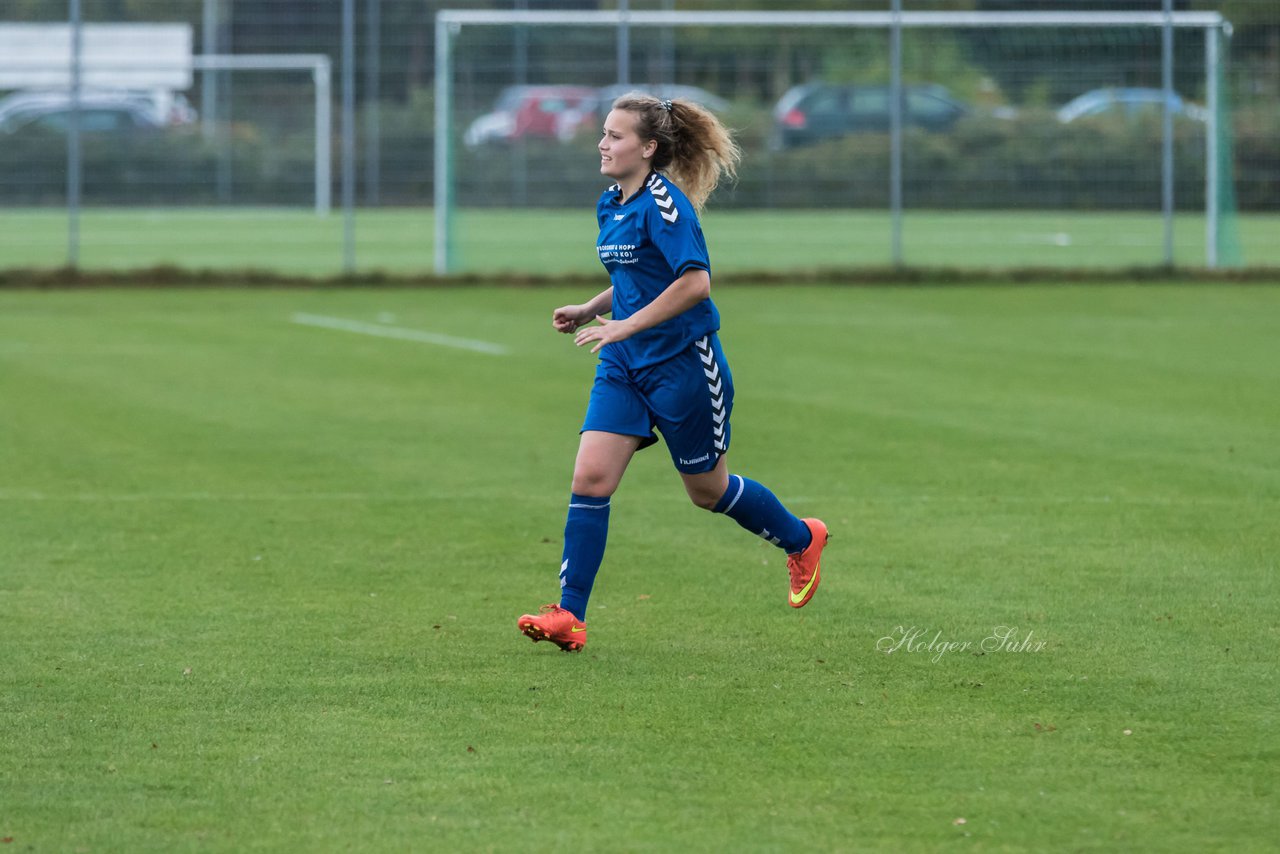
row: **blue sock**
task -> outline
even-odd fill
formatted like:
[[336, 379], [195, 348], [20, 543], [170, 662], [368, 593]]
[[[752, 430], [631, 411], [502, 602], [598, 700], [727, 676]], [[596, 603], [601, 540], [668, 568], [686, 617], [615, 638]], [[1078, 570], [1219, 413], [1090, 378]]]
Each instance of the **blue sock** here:
[[560, 579], [562, 589], [560, 607], [572, 612], [577, 619], [584, 620], [587, 604], [593, 584], [604, 555], [607, 536], [611, 498], [582, 496], [572, 493], [566, 521]]
[[778, 546], [789, 554], [801, 552], [811, 543], [812, 536], [807, 526], [797, 517], [789, 512], [769, 489], [757, 482], [738, 475], [730, 475], [728, 489], [712, 511], [724, 514], [735, 520], [742, 527]]

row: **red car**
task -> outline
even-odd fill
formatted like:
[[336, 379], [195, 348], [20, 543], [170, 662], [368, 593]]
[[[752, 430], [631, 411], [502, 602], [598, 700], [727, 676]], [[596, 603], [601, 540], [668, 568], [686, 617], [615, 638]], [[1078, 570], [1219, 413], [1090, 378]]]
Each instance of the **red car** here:
[[466, 131], [464, 141], [470, 147], [529, 138], [564, 139], [577, 131], [580, 123], [596, 121], [595, 112], [599, 92], [596, 88], [577, 86], [511, 86], [502, 91], [493, 111], [477, 118]]

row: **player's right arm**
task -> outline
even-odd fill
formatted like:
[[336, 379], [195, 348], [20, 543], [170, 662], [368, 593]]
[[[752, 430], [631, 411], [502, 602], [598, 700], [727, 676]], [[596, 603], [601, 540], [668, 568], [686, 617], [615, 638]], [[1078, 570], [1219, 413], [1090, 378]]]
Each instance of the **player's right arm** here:
[[610, 287], [596, 296], [585, 304], [564, 306], [553, 310], [553, 328], [562, 333], [569, 334], [574, 332], [580, 327], [593, 320], [598, 316], [608, 315], [612, 308], [613, 287]]

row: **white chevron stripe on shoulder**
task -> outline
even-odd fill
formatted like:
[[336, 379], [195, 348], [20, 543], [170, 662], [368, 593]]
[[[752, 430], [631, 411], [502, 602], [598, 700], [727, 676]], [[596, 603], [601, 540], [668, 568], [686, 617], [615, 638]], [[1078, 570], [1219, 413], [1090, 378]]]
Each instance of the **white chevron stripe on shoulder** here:
[[653, 173], [649, 177], [646, 184], [659, 207], [662, 218], [669, 223], [677, 222], [679, 215], [678, 210], [674, 204], [674, 200], [665, 184], [657, 173]]

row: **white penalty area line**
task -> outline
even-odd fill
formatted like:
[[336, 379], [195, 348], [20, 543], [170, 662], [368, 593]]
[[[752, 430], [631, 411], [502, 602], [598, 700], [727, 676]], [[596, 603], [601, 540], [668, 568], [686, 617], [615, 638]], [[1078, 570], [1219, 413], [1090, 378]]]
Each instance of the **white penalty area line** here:
[[449, 347], [498, 356], [508, 355], [508, 349], [500, 345], [480, 340], [463, 338], [407, 328], [304, 313], [294, 313], [290, 319], [292, 323], [347, 332]]

